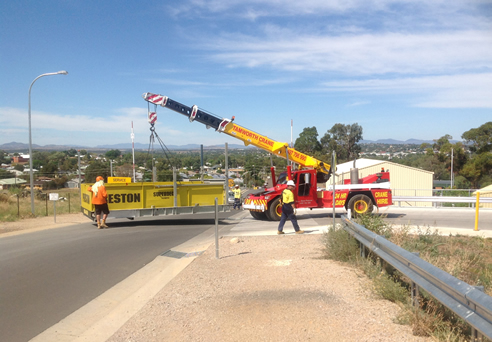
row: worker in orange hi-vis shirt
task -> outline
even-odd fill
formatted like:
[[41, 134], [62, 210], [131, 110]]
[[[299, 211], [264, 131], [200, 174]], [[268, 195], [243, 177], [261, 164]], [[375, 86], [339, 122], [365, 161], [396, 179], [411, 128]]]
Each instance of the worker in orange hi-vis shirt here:
[[[98, 229], [104, 228], [108, 228], [105, 222], [109, 213], [109, 210], [107, 202], [107, 194], [106, 189], [104, 185], [104, 180], [102, 176], [98, 176], [96, 179], [96, 183], [91, 187], [87, 189], [93, 193], [92, 203], [95, 205], [95, 209]], [[102, 221], [101, 220], [101, 213], [103, 214]]]

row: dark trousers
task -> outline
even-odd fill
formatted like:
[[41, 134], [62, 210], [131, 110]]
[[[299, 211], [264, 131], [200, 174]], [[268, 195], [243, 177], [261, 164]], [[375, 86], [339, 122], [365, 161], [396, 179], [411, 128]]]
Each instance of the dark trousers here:
[[235, 198], [234, 200], [233, 209], [236, 209], [237, 206], [237, 209], [240, 209], [241, 205], [241, 201], [240, 198]]
[[282, 213], [278, 228], [278, 231], [283, 231], [283, 228], [285, 223], [288, 218], [292, 223], [296, 232], [300, 230], [300, 228], [297, 222], [297, 219], [294, 213], [294, 209], [293, 209], [291, 204], [283, 204], [282, 209]]

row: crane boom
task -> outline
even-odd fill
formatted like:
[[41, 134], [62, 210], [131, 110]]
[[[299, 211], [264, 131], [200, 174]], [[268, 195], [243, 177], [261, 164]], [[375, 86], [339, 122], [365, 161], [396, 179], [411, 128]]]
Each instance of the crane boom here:
[[288, 143], [280, 142], [275, 141], [265, 136], [238, 125], [233, 122], [234, 119], [220, 118], [209, 113], [202, 111], [195, 105], [190, 108], [165, 96], [151, 93], [145, 93], [141, 96], [148, 102], [165, 107], [188, 117], [190, 122], [197, 121], [207, 126], [207, 128], [214, 128], [216, 131], [224, 133], [240, 140], [246, 145], [252, 145], [267, 151], [282, 158], [288, 159], [296, 163], [305, 168], [311, 168], [315, 169], [320, 177], [320, 182], [326, 182], [329, 178], [331, 174], [330, 165], [298, 151], [288, 146]]

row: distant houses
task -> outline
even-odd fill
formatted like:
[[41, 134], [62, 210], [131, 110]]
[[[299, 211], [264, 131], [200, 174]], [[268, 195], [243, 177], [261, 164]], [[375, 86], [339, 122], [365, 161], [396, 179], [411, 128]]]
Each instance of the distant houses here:
[[6, 178], [8, 179], [4, 179], [0, 180], [0, 190], [7, 190], [11, 188], [12, 187], [17, 187], [17, 186], [25, 184], [27, 181], [19, 178]]

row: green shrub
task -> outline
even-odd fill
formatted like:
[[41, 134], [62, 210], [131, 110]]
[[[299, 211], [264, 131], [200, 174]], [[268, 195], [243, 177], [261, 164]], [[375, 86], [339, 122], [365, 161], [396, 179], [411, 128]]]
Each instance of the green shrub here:
[[356, 220], [357, 223], [363, 226], [367, 229], [371, 231], [388, 239], [392, 234], [392, 226], [385, 221], [386, 216], [382, 215], [369, 214], [365, 214], [359, 216]]
[[[419, 299], [420, 307], [416, 308], [411, 304], [410, 300], [408, 279], [390, 267], [385, 269], [386, 264], [370, 252], [366, 252], [367, 258], [360, 257], [359, 242], [343, 229], [331, 229], [323, 235], [324, 248], [324, 257], [343, 262], [348, 262], [362, 270], [372, 281], [374, 293], [383, 298], [399, 304], [403, 308], [400, 314], [395, 320], [398, 324], [411, 324], [414, 335], [421, 336], [429, 336], [438, 341], [445, 341], [462, 342], [467, 341], [470, 334], [470, 326], [460, 318], [421, 289]], [[395, 228], [385, 222], [383, 217], [376, 215], [363, 215], [358, 218], [358, 223], [377, 234], [386, 237], [392, 242], [411, 252], [418, 252], [422, 259], [466, 282], [471, 285], [483, 285], [487, 294], [492, 295], [492, 239], [485, 239], [480, 237], [458, 236], [441, 236], [437, 230], [425, 229], [418, 227], [416, 233], [410, 234], [410, 228], [406, 226]]]
[[335, 229], [331, 228], [327, 232], [323, 234], [323, 242], [325, 247], [324, 252], [325, 258], [345, 262], [354, 262], [357, 257], [359, 249], [359, 243], [343, 229]]

